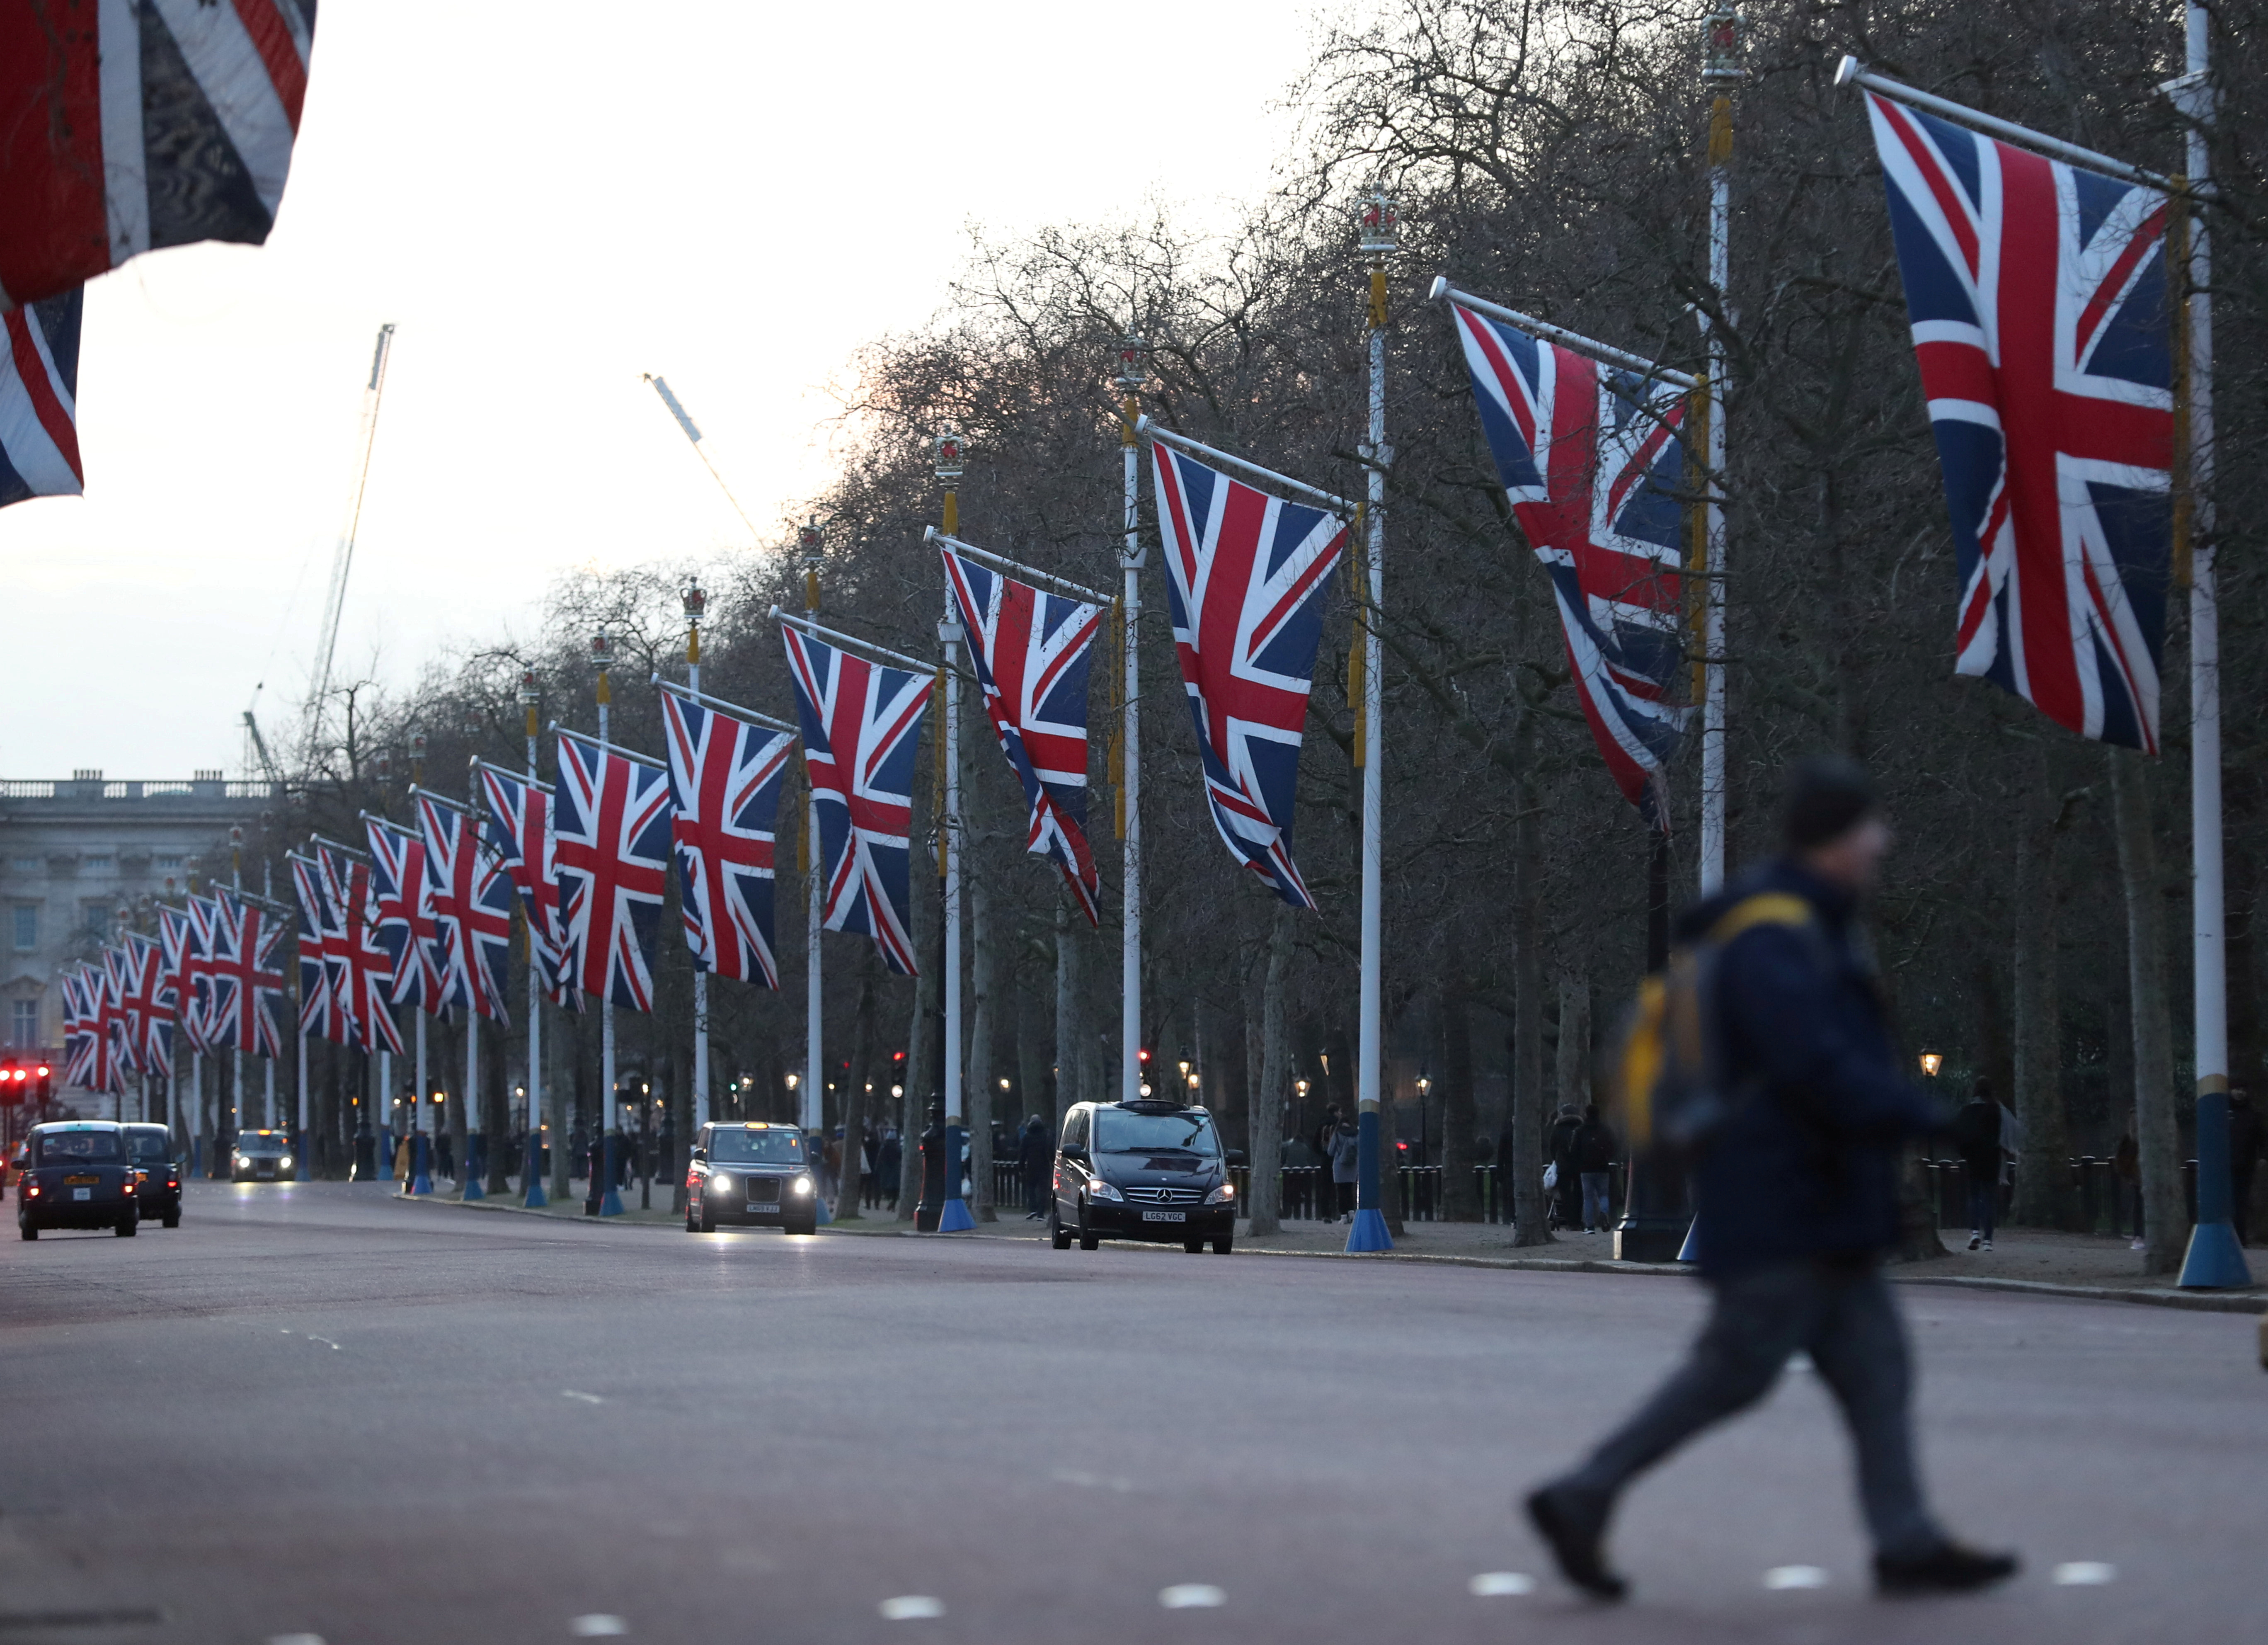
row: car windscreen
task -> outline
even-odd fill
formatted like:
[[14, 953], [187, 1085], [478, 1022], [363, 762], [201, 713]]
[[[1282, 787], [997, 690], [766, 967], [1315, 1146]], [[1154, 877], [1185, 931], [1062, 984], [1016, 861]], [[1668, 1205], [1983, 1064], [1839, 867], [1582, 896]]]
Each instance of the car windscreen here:
[[799, 1131], [781, 1129], [753, 1130], [721, 1128], [712, 1132], [709, 1154], [712, 1162], [800, 1165], [805, 1161], [803, 1137]]
[[1094, 1110], [1094, 1151], [1108, 1153], [1132, 1153], [1179, 1150], [1212, 1157], [1220, 1154], [1219, 1140], [1209, 1116], [1201, 1113], [1148, 1114], [1102, 1107]]
[[162, 1134], [134, 1133], [129, 1135], [130, 1157], [137, 1162], [166, 1162], [171, 1159], [169, 1139]]
[[279, 1155], [289, 1151], [288, 1139], [279, 1135], [263, 1136], [247, 1133], [239, 1135], [237, 1145], [239, 1152], [250, 1156]]
[[121, 1162], [123, 1157], [119, 1135], [107, 1132], [73, 1132], [48, 1134], [38, 1140], [40, 1164], [46, 1165], [64, 1165], [83, 1162]]

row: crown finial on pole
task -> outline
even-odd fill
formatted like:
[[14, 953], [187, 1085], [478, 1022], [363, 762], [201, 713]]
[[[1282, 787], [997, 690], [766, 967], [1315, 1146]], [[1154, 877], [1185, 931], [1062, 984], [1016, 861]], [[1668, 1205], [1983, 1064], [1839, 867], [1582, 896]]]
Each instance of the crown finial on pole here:
[[689, 665], [698, 666], [700, 660], [699, 631], [706, 603], [706, 594], [696, 579], [689, 581], [681, 596], [682, 608], [688, 625], [687, 660]]

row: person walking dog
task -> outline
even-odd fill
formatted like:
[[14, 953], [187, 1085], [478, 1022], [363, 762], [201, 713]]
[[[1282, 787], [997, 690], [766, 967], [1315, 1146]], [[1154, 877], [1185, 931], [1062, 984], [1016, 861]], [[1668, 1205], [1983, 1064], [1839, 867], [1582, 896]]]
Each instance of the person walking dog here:
[[1884, 1593], [1955, 1592], [1984, 1587], [2017, 1570], [2014, 1554], [1976, 1551], [1951, 1538], [1927, 1508], [1914, 1456], [1907, 1334], [1880, 1265], [1898, 1234], [1896, 1162], [1903, 1140], [1940, 1128], [1935, 1105], [1903, 1077], [1878, 980], [1854, 921], [1858, 900], [1874, 885], [1891, 840], [1867, 772], [1847, 759], [1822, 756], [1794, 768], [1784, 798], [1785, 853], [1691, 911], [1680, 925], [1681, 943], [1715, 942], [1713, 1008], [1722, 1106], [1717, 1123], [1694, 1145], [1698, 1271], [1712, 1290], [1711, 1312], [1687, 1360], [1640, 1409], [1573, 1470], [1541, 1486], [1526, 1498], [1527, 1513], [1570, 1582], [1600, 1599], [1623, 1598], [1628, 1583], [1606, 1563], [1602, 1542], [1618, 1495], [1638, 1476], [1701, 1432], [1755, 1404], [1773, 1386], [1793, 1354], [1805, 1351], [1839, 1405], [1857, 1455], [1859, 1500], [1873, 1543], [1875, 1584]]

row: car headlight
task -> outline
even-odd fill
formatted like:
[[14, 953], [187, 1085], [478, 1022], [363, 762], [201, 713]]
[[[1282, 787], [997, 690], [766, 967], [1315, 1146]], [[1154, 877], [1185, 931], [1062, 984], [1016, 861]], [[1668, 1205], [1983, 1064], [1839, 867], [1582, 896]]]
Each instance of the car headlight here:
[[1233, 1183], [1224, 1182], [1206, 1194], [1204, 1203], [1207, 1205], [1216, 1205], [1233, 1202], [1235, 1191]]
[[240, 1167], [249, 1167], [251, 1163], [250, 1157], [239, 1154], [236, 1159], [236, 1164]]
[[814, 1183], [809, 1176], [799, 1176], [792, 1180], [791, 1191], [799, 1196], [808, 1196], [814, 1192]]
[[1106, 1180], [1096, 1178], [1089, 1185], [1090, 1198], [1123, 1202], [1124, 1198], [1119, 1189]]
[[709, 1180], [710, 1191], [718, 1194], [729, 1194], [734, 1188], [734, 1180], [729, 1173], [717, 1173], [711, 1175]]
[[280, 1168], [286, 1169], [291, 1168], [293, 1164], [293, 1157], [288, 1154], [281, 1156], [278, 1162]]

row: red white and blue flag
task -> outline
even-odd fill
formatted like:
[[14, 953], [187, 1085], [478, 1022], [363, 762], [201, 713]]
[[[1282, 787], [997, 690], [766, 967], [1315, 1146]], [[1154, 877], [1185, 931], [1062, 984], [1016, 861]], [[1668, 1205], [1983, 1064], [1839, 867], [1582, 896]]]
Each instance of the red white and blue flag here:
[[125, 1007], [124, 955], [115, 948], [106, 947], [96, 971], [97, 1012], [99, 1024], [97, 1068], [99, 1082], [92, 1088], [112, 1094], [123, 1093], [125, 1075], [137, 1069]]
[[364, 815], [365, 831], [372, 858], [374, 938], [389, 957], [392, 971], [391, 1004], [410, 1006], [435, 1015], [446, 1008], [440, 966], [436, 957], [439, 939], [425, 862], [425, 848], [421, 834], [387, 821]]
[[193, 896], [188, 898], [191, 940], [185, 955], [185, 977], [189, 990], [184, 1003], [184, 1021], [195, 1022], [190, 1035], [193, 1048], [207, 1054], [219, 1050], [222, 1037], [216, 1025], [216, 992], [213, 981], [213, 966], [223, 936], [223, 911], [217, 900]]
[[1515, 519], [1551, 579], [1572, 676], [1597, 747], [1620, 791], [1657, 828], [1668, 827], [1661, 774], [1679, 744], [1690, 711], [1672, 702], [1682, 656], [1681, 491], [1683, 488], [1685, 390], [1613, 367], [1459, 304], [1453, 306], [1483, 425]]
[[563, 963], [564, 941], [552, 822], [556, 800], [552, 787], [482, 760], [477, 762], [488, 808], [487, 838], [520, 896], [531, 936], [531, 947], [544, 993], [566, 1009], [580, 1009], [583, 996]]
[[1345, 549], [1347, 524], [1324, 510], [1270, 496], [1160, 442], [1152, 442], [1154, 482], [1176, 651], [1197, 733], [1209, 808], [1220, 837], [1236, 860], [1271, 884], [1284, 901], [1299, 907], [1316, 906], [1292, 855], [1297, 770], [1329, 579]]
[[512, 887], [495, 852], [484, 848], [477, 817], [464, 807], [419, 790], [416, 796], [421, 834], [425, 846], [426, 874], [439, 938], [438, 954], [442, 967], [444, 1000], [451, 1006], [470, 1005], [482, 1017], [509, 1022], [504, 991], [512, 930]]
[[697, 966], [715, 975], [776, 989], [780, 985], [774, 955], [776, 817], [795, 738], [739, 719], [664, 684], [662, 701], [683, 929]]
[[195, 927], [189, 910], [160, 904], [158, 908], [158, 938], [165, 983], [161, 999], [194, 1051], [205, 1051], [192, 958], [195, 951]]
[[366, 1051], [402, 1052], [405, 1047], [390, 1005], [394, 960], [377, 935], [372, 865], [348, 852], [326, 845], [320, 850], [331, 893], [345, 911], [346, 1000], [357, 1041]]
[[77, 495], [84, 491], [84, 475], [76, 431], [77, 376], [84, 291], [75, 288], [41, 302], [0, 314], [0, 506], [43, 495]]
[[1092, 649], [1102, 619], [1101, 607], [1035, 588], [941, 546], [946, 581], [955, 601], [988, 717], [1028, 802], [1026, 852], [1054, 859], [1091, 925], [1099, 925], [1099, 874], [1087, 838], [1088, 682]]
[[172, 1069], [173, 1014], [171, 1004], [173, 994], [158, 944], [148, 936], [129, 933], [125, 937], [117, 974], [125, 1036], [132, 1066], [145, 1074], [164, 1079]]
[[0, 308], [35, 303], [78, 285], [144, 252], [207, 240], [259, 244], [269, 235], [284, 191], [305, 100], [316, 6], [313, 0], [77, 0], [77, 4], [0, 5]]
[[62, 992], [64, 1040], [64, 1073], [67, 1082], [82, 1089], [97, 1090], [97, 1051], [99, 1020], [98, 997], [91, 988], [92, 969], [82, 965], [64, 970], [58, 978]]
[[901, 976], [918, 973], [909, 931], [910, 886], [909, 843], [911, 787], [921, 725], [933, 689], [934, 677], [870, 662], [783, 624], [783, 634], [801, 725], [807, 776], [819, 822], [819, 866], [825, 876], [825, 928], [870, 934], [887, 967]]
[[299, 980], [299, 1030], [344, 1046], [354, 1042], [348, 1001], [345, 911], [337, 905], [320, 862], [294, 853], [288, 856], [298, 911], [298, 960]]
[[280, 1009], [285, 980], [275, 957], [284, 927], [260, 905], [225, 889], [219, 893], [214, 948], [209, 972], [213, 1002], [210, 1023], [214, 1043], [247, 1054], [281, 1057]]
[[563, 730], [560, 735], [553, 851], [561, 890], [565, 969], [585, 992], [642, 1012], [652, 1009], [652, 967], [671, 851], [671, 800], [666, 771], [659, 763]]
[[1940, 461], [1960, 577], [1956, 673], [1989, 679], [2083, 736], [2155, 753], [2159, 744], [2160, 671], [2171, 543], [2174, 414], [2164, 194], [2001, 142], [1867, 93], [1917, 356]]

